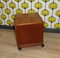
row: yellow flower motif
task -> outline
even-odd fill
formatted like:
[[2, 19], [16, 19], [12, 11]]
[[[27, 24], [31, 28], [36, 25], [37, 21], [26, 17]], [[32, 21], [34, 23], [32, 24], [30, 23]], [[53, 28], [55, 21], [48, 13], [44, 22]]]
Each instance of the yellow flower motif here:
[[16, 2], [20, 2], [22, 0], [15, 0]]
[[43, 2], [47, 2], [51, 0], [42, 0]]
[[38, 9], [42, 8], [42, 3], [36, 2], [38, 3], [35, 3], [34, 7]]
[[4, 21], [6, 19], [6, 15], [2, 14], [1, 17]]
[[0, 8], [4, 8], [4, 3], [1, 3], [0, 1]]
[[0, 26], [2, 24], [2, 20], [0, 20]]
[[57, 23], [53, 26], [56, 28], [60, 28], [60, 24]]
[[13, 9], [16, 7], [16, 4], [12, 2], [10, 4], [9, 2], [9, 7]]
[[49, 8], [52, 9], [56, 9], [58, 7], [57, 3], [53, 2], [49, 4]]
[[4, 2], [8, 2], [10, 0], [3, 0]]
[[35, 0], [29, 0], [27, 1], [33, 2]]
[[45, 9], [41, 11], [41, 14], [45, 16], [48, 15], [49, 15], [49, 11]]
[[49, 25], [49, 24], [45, 22], [44, 25], [44, 27], [48, 27]]
[[28, 4], [29, 3], [23, 2], [21, 5], [21, 7], [25, 9], [29, 7]]
[[20, 14], [23, 13], [21, 9], [17, 9], [16, 12], [16, 14]]
[[15, 15], [11, 15], [11, 19], [15, 19]]
[[55, 22], [56, 20], [56, 18], [52, 16], [48, 18], [48, 21], [51, 22]]
[[11, 20], [7, 20], [7, 24], [10, 25], [12, 24], [12, 21]]
[[29, 12], [27, 13], [35, 13], [35, 10], [31, 9], [27, 11]]
[[56, 15], [60, 17], [60, 11], [59, 9], [56, 13]]
[[6, 8], [5, 11], [6, 14], [10, 14], [11, 13], [10, 9]]

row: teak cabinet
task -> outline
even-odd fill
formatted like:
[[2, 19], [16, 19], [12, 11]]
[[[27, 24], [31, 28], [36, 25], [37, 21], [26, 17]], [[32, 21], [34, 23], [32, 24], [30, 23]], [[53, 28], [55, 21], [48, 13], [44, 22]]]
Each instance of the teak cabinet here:
[[44, 46], [43, 41], [43, 36], [44, 32], [43, 34], [44, 30], [44, 23], [41, 18], [38, 14], [39, 13], [36, 13], [32, 14], [16, 14], [15, 17], [15, 27], [16, 35], [16, 39], [17, 45], [19, 50], [23, 47], [37, 45], [41, 45], [43, 47]]

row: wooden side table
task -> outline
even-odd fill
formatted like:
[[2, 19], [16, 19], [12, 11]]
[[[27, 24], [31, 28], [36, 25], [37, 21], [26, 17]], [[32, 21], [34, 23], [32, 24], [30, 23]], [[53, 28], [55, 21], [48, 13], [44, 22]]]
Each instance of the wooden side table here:
[[44, 47], [43, 40], [43, 36], [44, 28], [44, 24], [41, 18], [38, 14], [39, 13], [35, 13], [33, 14], [17, 14], [15, 17], [15, 25], [16, 37], [17, 45], [19, 50], [23, 47], [35, 45], [42, 45], [40, 46]]

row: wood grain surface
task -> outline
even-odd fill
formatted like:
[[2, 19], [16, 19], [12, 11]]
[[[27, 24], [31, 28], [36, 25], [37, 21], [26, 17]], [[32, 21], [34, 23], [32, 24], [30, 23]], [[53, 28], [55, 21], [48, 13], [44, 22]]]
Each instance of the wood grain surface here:
[[45, 47], [43, 48], [40, 46], [27, 47], [23, 48], [20, 52], [17, 48], [16, 43], [15, 38], [16, 40], [15, 35], [15, 34], [13, 30], [0, 30], [0, 58], [60, 58], [60, 34], [58, 33], [46, 33], [45, 31], [44, 35], [44, 39]]

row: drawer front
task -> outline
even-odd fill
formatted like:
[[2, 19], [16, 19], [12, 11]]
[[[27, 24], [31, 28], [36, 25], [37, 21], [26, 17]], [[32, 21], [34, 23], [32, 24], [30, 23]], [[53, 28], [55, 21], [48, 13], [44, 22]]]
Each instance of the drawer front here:
[[16, 26], [16, 37], [18, 44], [28, 44], [39, 43], [43, 41], [43, 34], [44, 28], [42, 24], [31, 24], [33, 25], [28, 25]]

